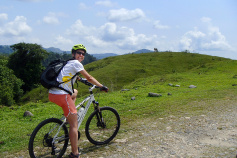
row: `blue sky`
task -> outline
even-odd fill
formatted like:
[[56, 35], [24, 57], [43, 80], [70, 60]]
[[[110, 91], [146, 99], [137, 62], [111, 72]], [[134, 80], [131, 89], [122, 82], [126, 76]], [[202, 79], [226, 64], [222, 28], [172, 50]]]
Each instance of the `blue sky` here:
[[132, 0], [38, 0], [1, 0], [0, 7], [0, 45], [10, 45], [21, 42], [32, 43], [36, 43], [46, 48], [51, 47], [55, 47], [65, 51], [69, 51], [73, 45], [81, 43], [85, 45], [89, 53], [93, 54], [102, 53], [110, 53], [123, 54], [142, 49], [154, 50], [155, 47], [160, 51], [182, 51], [187, 50], [198, 53], [224, 57], [233, 59], [237, 59], [237, 0], [231, 0], [148, 0], [144, 1]]

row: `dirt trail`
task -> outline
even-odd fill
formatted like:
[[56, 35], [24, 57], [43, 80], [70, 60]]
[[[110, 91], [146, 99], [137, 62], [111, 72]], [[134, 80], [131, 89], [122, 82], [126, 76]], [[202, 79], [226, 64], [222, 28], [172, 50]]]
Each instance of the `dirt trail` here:
[[[235, 158], [237, 153], [237, 105], [236, 101], [224, 100], [226, 101], [207, 103], [209, 104], [222, 105], [215, 109], [208, 109], [205, 113], [194, 115], [186, 113], [185, 116], [169, 116], [165, 118], [158, 118], [154, 120], [145, 120], [142, 122], [137, 122], [137, 126], [133, 130], [126, 133], [123, 139], [117, 139], [114, 143], [104, 147], [107, 150], [97, 150], [90, 152], [82, 152], [82, 157], [102, 157], [106, 158], [109, 157], [118, 158], [122, 157], [155, 158], [169, 158], [173, 157], [178, 158], [184, 157], [189, 158], [209, 157], [218, 158], [216, 157], [225, 158]], [[206, 102], [196, 103], [197, 104], [205, 104]]]

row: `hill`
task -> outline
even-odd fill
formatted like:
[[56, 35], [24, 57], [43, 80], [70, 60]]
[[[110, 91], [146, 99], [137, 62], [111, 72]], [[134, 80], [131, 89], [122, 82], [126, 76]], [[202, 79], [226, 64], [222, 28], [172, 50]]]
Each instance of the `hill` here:
[[[167, 76], [168, 74], [172, 74], [187, 73], [195, 70], [197, 74], [202, 73], [212, 68], [213, 65], [228, 62], [237, 62], [232, 60], [219, 57], [190, 53], [177, 52], [152, 52], [154, 53], [131, 54], [117, 56], [105, 58], [101, 60], [96, 61], [89, 64], [85, 65], [85, 69], [93, 76], [99, 81], [110, 88], [110, 91], [116, 91], [126, 87], [127, 85], [140, 79], [148, 78], [154, 76]], [[47, 95], [47, 91], [40, 88], [33, 90], [36, 95], [30, 93], [21, 98], [24, 101], [33, 100], [38, 101], [36, 100], [48, 101]], [[87, 94], [87, 88], [80, 84], [80, 95]]]
[[91, 63], [85, 66], [86, 70], [90, 72], [94, 76], [104, 83], [106, 85], [111, 86], [113, 90], [118, 90], [122, 88], [126, 85], [140, 78], [146, 78], [155, 75], [165, 75], [169, 74], [185, 72], [189, 71], [194, 68], [208, 67], [209, 65], [223, 61], [228, 61], [229, 59], [224, 58], [198, 54], [191, 53], [177, 52], [164, 52], [160, 53], [155, 52], [151, 53], [135, 54], [122, 55], [114, 57], [111, 57]]
[[61, 53], [59, 54], [66, 52], [66, 53], [70, 53], [70, 51], [62, 51], [61, 49], [53, 47], [48, 47], [50, 48], [43, 48], [48, 52]]
[[[91, 55], [100, 60], [101, 59], [109, 57], [118, 56], [118, 54], [112, 53], [104, 53], [102, 54], [91, 54]], [[134, 52], [130, 53], [127, 54], [133, 54], [148, 53], [153, 52], [153, 51], [146, 49], [141, 49]]]
[[[113, 143], [121, 145], [121, 140], [129, 140], [128, 133], [130, 133], [141, 138], [151, 134], [148, 127], [152, 127], [159, 132], [163, 130], [167, 132], [165, 136], [169, 141], [165, 142], [160, 139], [154, 142], [157, 145], [167, 145], [170, 141], [170, 134], [181, 136], [186, 134], [188, 139], [175, 139], [175, 141], [180, 140], [185, 144], [189, 144], [191, 138], [196, 138], [197, 131], [206, 137], [212, 134], [200, 129], [192, 131], [193, 127], [189, 120], [193, 120], [198, 127], [203, 127], [207, 122], [209, 128], [216, 129], [215, 133], [229, 129], [233, 131], [236, 125], [223, 124], [223, 120], [229, 120], [224, 117], [220, 124], [216, 124], [211, 117], [203, 122], [203, 115], [209, 116], [209, 113], [215, 113], [216, 109], [219, 109], [221, 113], [225, 111], [230, 111], [227, 105], [231, 102], [233, 103], [233, 109], [236, 109], [237, 83], [237, 61], [218, 57], [190, 53], [176, 52], [169, 52], [165, 53], [152, 53], [132, 54], [110, 57], [88, 64], [85, 67], [92, 75], [102, 83], [110, 88], [110, 93], [100, 93], [95, 96], [96, 100], [100, 102], [100, 106], [110, 106], [116, 109], [120, 115], [121, 119], [121, 128], [116, 139], [120, 141]], [[47, 100], [47, 90], [40, 87], [25, 95], [25, 99], [31, 102], [21, 106], [3, 107], [0, 110], [0, 132], [0, 152], [8, 156], [10, 152], [15, 154], [18, 150], [25, 151], [27, 156], [27, 147], [29, 140], [29, 136], [38, 123], [47, 118], [54, 117], [60, 118], [62, 114], [61, 108], [52, 103], [43, 103]], [[85, 150], [89, 150], [88, 155], [92, 152], [108, 151], [108, 149], [116, 151], [117, 149], [112, 144], [100, 147], [100, 150], [96, 150], [85, 139], [84, 133], [82, 135], [80, 142], [84, 155]], [[88, 87], [80, 84], [79, 95], [77, 103], [84, 98], [84, 94], [88, 94]], [[176, 118], [180, 118], [180, 122], [176, 124], [181, 128], [176, 131], [171, 124], [175, 124]], [[160, 93], [162, 97], [148, 97], [149, 92]], [[23, 117], [24, 111], [30, 111], [35, 115], [31, 117]], [[134, 134], [136, 129], [143, 130], [141, 135]], [[230, 149], [223, 148], [223, 153], [229, 153]], [[202, 143], [194, 147], [208, 147]], [[143, 121], [149, 119], [149, 123], [153, 123], [151, 126]], [[80, 130], [84, 132], [85, 121]], [[197, 88], [189, 88], [189, 85], [195, 85]], [[218, 145], [213, 151], [220, 151]], [[121, 92], [121, 88], [125, 88], [129, 90]], [[157, 122], [164, 122], [161, 126]], [[91, 107], [88, 112], [91, 113], [92, 109]], [[233, 136], [230, 141], [234, 140], [234, 133]], [[180, 86], [170, 86], [175, 84]], [[135, 96], [135, 100], [130, 99]], [[137, 146], [137, 142], [132, 143]], [[156, 143], [161, 140], [160, 144]], [[128, 143], [125, 142], [126, 148]], [[233, 114], [237, 113], [233, 110]], [[226, 142], [227, 138], [222, 142]], [[234, 146], [230, 148], [235, 149]], [[150, 146], [150, 144], [145, 145]]]
[[134, 53], [134, 54], [147, 53], [153, 52], [153, 51], [146, 49], [141, 49], [136, 51], [132, 53]]
[[0, 45], [0, 54], [10, 54], [14, 51], [9, 47], [11, 46], [5, 45]]
[[119, 54], [111, 53], [106, 53], [102, 54], [91, 54], [92, 56], [98, 59], [103, 59], [104, 58], [113, 56], [117, 56]]
[[[10, 47], [10, 45], [0, 45], [0, 53], [5, 54], [9, 54], [13, 53], [13, 51]], [[48, 52], [60, 53], [60, 54], [65, 52], [70, 54], [72, 52], [68, 51], [62, 51], [61, 49], [53, 47], [48, 47], [50, 48], [42, 48], [44, 49]]]
[[[91, 54], [89, 55], [93, 55], [95, 58], [100, 60], [101, 59], [112, 56], [116, 56], [119, 54], [111, 53], [101, 53], [99, 54]], [[50, 48], [43, 48], [48, 52], [52, 52], [61, 54], [67, 52], [65, 53], [69, 54], [71, 53], [70, 49], [69, 51], [64, 51], [58, 48], [52, 47], [48, 47]], [[4, 54], [9, 54], [13, 53], [13, 51], [10, 47], [10, 45], [0, 45], [0, 55], [1, 53]], [[145, 49], [140, 49], [142, 50], [138, 50], [132, 53], [138, 54], [143, 53], [153, 52], [151, 50]]]

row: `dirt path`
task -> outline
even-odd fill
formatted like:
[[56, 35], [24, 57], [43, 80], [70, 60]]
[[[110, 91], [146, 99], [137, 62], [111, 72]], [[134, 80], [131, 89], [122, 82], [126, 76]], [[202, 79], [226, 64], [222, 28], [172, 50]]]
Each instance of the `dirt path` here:
[[[87, 141], [82, 139], [80, 142], [81, 152], [81, 157], [84, 158], [88, 157], [105, 158], [173, 158], [190, 158], [209, 157], [217, 158], [215, 157], [226, 158], [235, 158], [237, 153], [237, 105], [236, 100], [223, 100], [225, 101], [211, 102], [204, 102], [194, 103], [196, 107], [201, 104], [212, 104], [217, 105], [218, 108], [204, 110], [207, 112], [200, 112], [200, 114], [192, 114], [186, 113], [181, 116], [177, 115], [176, 116], [172, 115], [162, 118], [149, 119], [134, 123], [128, 131], [119, 134], [119, 135], [111, 144], [104, 146], [94, 146]], [[23, 151], [14, 155], [8, 155], [11, 157], [24, 158], [28, 157], [28, 151]], [[70, 151], [70, 147], [68, 147], [66, 155], [68, 155]], [[123, 126], [121, 126], [121, 130], [123, 130]]]
[[[82, 150], [82, 157], [101, 157], [105, 158], [109, 157], [118, 158], [124, 157], [153, 158], [169, 158], [173, 157], [178, 158], [185, 157], [189, 158], [192, 157], [196, 158], [205, 157], [235, 158], [237, 153], [237, 103], [234, 101], [228, 101], [212, 103], [207, 104], [219, 104], [216, 109], [208, 110], [204, 113], [193, 116], [192, 114], [183, 114], [186, 116], [169, 116], [165, 118], [158, 118], [154, 120], [144, 120], [144, 122], [137, 122], [137, 126], [132, 130], [127, 132], [122, 139], [118, 139], [112, 144], [103, 147], [93, 151], [90, 150], [86, 151], [86, 149]], [[204, 102], [196, 104], [206, 104]]]

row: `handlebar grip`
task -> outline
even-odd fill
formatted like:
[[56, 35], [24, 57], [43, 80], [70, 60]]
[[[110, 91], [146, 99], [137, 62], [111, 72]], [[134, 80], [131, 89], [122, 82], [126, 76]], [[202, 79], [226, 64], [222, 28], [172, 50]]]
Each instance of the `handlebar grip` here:
[[93, 84], [87, 81], [86, 82], [85, 84], [89, 86], [93, 86]]
[[[86, 85], [91, 86], [95, 86], [93, 84], [89, 82], [84, 78], [80, 78], [80, 80], [78, 80]], [[100, 88], [102, 87], [96, 86], [94, 87], [96, 88]]]
[[80, 78], [80, 80], [78, 80], [86, 85], [91, 86], [93, 86], [93, 84], [89, 82], [85, 79], [84, 78]]

